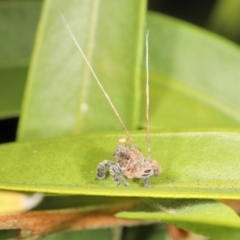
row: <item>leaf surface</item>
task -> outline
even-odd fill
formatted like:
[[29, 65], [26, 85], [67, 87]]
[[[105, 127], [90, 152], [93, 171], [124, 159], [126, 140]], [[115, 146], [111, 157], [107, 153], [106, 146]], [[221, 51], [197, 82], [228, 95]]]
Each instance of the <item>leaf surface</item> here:
[[231, 0], [228, 1], [224, 0], [218, 0], [213, 9], [210, 19], [210, 29], [238, 43], [240, 43], [240, 32], [239, 28], [240, 22], [240, 3], [239, 1]]
[[122, 212], [117, 214], [118, 217], [123, 218], [151, 220], [156, 220], [165, 222], [176, 226], [180, 228], [206, 236], [212, 239], [217, 239], [221, 240], [230, 239], [239, 239], [240, 235], [240, 219], [238, 215], [231, 209], [225, 205], [219, 202], [212, 200], [193, 200], [171, 199], [160, 199], [150, 200], [150, 199], [145, 201], [139, 206], [134, 209], [127, 212]]
[[[240, 47], [216, 35], [192, 25], [183, 22], [163, 15], [150, 13], [147, 18], [148, 26], [150, 31], [149, 40], [149, 59], [150, 81], [151, 92], [150, 107], [151, 126], [156, 129], [163, 128], [194, 128], [199, 127], [203, 128], [208, 127], [239, 127], [240, 121], [240, 98], [239, 91], [240, 87], [239, 83], [240, 75]], [[145, 99], [143, 98], [142, 102], [141, 121], [141, 125], [145, 126]], [[145, 84], [142, 84], [144, 93]]]
[[41, 6], [41, 2], [39, 1], [32, 2], [28, 1], [0, 1], [0, 36], [1, 34], [0, 43], [0, 118], [14, 117], [19, 116], [21, 107], [22, 100], [27, 74], [28, 66], [33, 45], [34, 37]]
[[[130, 184], [128, 188], [123, 186], [117, 187], [109, 175], [106, 180], [95, 180], [97, 166], [104, 159], [108, 159], [113, 160], [112, 154], [116, 147], [117, 141], [122, 135], [116, 134], [88, 135], [21, 143], [17, 143], [7, 144], [0, 146], [0, 163], [2, 167], [0, 170], [1, 177], [0, 182], [0, 187], [4, 189], [33, 191], [37, 191], [66, 194], [81, 194], [115, 196], [163, 197], [186, 198], [218, 198], [239, 199], [239, 193], [240, 179], [239, 175], [240, 167], [240, 150], [239, 146], [240, 142], [240, 134], [236, 132], [225, 131], [219, 132], [211, 131], [201, 132], [188, 132], [158, 133], [152, 134], [152, 157], [157, 160], [163, 169], [163, 173], [159, 176], [150, 178], [150, 183], [153, 188], [143, 188], [141, 182], [136, 180], [129, 180]], [[141, 150], [145, 148], [145, 134], [141, 133], [137, 133], [132, 136]]]
[[19, 140], [35, 139], [77, 134], [82, 133], [121, 129], [120, 125], [89, 69], [66, 27], [63, 23], [59, 13], [63, 14], [71, 30], [101, 82], [116, 106], [129, 129], [136, 128], [139, 108], [141, 59], [143, 36], [143, 28], [145, 17], [145, 0], [131, 2], [127, 0], [115, 2], [93, 1], [84, 1], [80, 0], [70, 1], [60, 1], [59, 7], [54, 1], [45, 1], [38, 30], [37, 37], [30, 69], [18, 136]]

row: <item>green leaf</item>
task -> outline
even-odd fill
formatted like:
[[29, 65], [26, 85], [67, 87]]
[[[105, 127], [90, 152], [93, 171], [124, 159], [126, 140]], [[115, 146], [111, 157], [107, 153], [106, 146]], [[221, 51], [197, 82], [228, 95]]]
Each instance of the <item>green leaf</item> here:
[[15, 117], [19, 116], [20, 112], [24, 89], [26, 81], [27, 73], [27, 68], [28, 67], [24, 68], [12, 67], [14, 68], [0, 69], [0, 119]]
[[240, 43], [240, 2], [235, 0], [218, 0], [214, 8], [210, 18], [210, 29], [231, 39], [236, 42]]
[[89, 239], [108, 240], [112, 240], [113, 238], [113, 233], [111, 229], [96, 229], [92, 230], [76, 231], [60, 233], [49, 235], [42, 239], [47, 240], [61, 240], [69, 239], [74, 240], [85, 239]]
[[[239, 199], [239, 193], [240, 179], [239, 175], [240, 169], [240, 150], [239, 146], [240, 142], [240, 133], [227, 131], [217, 132], [198, 132], [152, 133], [152, 157], [157, 160], [163, 169], [163, 173], [159, 176], [150, 178], [151, 188], [142, 187], [141, 181], [129, 180], [131, 187], [119, 186], [118, 188], [109, 175], [105, 180], [95, 180], [97, 166], [104, 159], [113, 159], [111, 155], [116, 147], [117, 141], [123, 135], [117, 134], [88, 135], [29, 142], [7, 144], [0, 146], [0, 175], [1, 173], [0, 185], [1, 189], [32, 191], [39, 191], [52, 193], [71, 194], [80, 194], [114, 196], [164, 197], [185, 198], [214, 198]], [[145, 145], [145, 134], [141, 133], [137, 133], [132, 135], [141, 151]]]
[[87, 1], [70, 1], [64, 0], [58, 5], [53, 1], [45, 1], [41, 17], [28, 80], [18, 137], [20, 140], [35, 139], [75, 134], [94, 131], [119, 130], [121, 127], [97, 83], [63, 23], [60, 14], [59, 9], [65, 17], [72, 31], [101, 82], [116, 106], [129, 129], [136, 128], [139, 107], [141, 59], [143, 36], [143, 27], [145, 19], [145, 1], [130, 1], [126, 0], [117, 2]]
[[[240, 127], [240, 97], [239, 92], [240, 66], [240, 50], [238, 46], [222, 38], [194, 26], [172, 18], [167, 17], [163, 15], [150, 13], [147, 18], [148, 26], [150, 30], [149, 43], [149, 59], [151, 96], [150, 103], [150, 116], [152, 128], [172, 128], [176, 127], [180, 128], [211, 127]], [[145, 125], [145, 105], [143, 102], [142, 109], [141, 125]]]
[[40, 12], [41, 2], [39, 1], [32, 2], [28, 1], [0, 1], [0, 23], [1, 21], [0, 32], [1, 37], [0, 40], [0, 118], [15, 117], [19, 115], [27, 73], [31, 53], [33, 44], [35, 31]]
[[7, 67], [18, 66], [22, 66], [26, 67], [29, 63], [31, 53], [34, 39], [34, 34], [37, 24], [40, 12], [41, 1], [36, 1], [32, 2], [26, 1], [13, 1], [1, 1], [0, 6], [0, 12], [1, 26], [0, 30], [2, 36], [0, 40], [1, 45], [0, 52], [0, 65]]
[[0, 230], [0, 238], [3, 239], [14, 239], [15, 236], [16, 238], [16, 230]]
[[201, 234], [216, 240], [235, 239], [239, 239], [240, 235], [240, 220], [238, 215], [231, 209], [225, 205], [219, 202], [211, 200], [185, 200], [158, 199], [154, 200], [148, 200], [144, 201], [141, 205], [131, 211], [118, 213], [116, 217], [125, 218], [135, 219], [150, 220], [156, 220], [165, 222], [176, 226], [183, 229]]

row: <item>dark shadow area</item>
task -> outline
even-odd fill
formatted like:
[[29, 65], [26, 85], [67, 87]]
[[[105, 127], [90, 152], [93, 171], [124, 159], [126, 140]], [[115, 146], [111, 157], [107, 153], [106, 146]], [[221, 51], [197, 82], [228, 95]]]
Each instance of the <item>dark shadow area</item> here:
[[166, 231], [165, 224], [161, 224], [156, 223], [152, 224], [144, 225], [132, 227], [124, 227], [123, 231], [122, 240], [130, 240], [149, 239], [160, 239], [158, 240], [166, 239], [165, 237]]
[[0, 230], [0, 238], [1, 240], [4, 239], [17, 239], [15, 238], [17, 235], [18, 230]]
[[15, 141], [16, 137], [16, 134], [18, 122], [18, 118], [12, 118], [8, 119], [0, 120], [0, 143], [4, 143], [11, 142]]
[[216, 2], [216, 0], [203, 0], [199, 1], [185, 0], [162, 0], [158, 1], [154, 0], [148, 0], [148, 8], [149, 10], [159, 12], [175, 17], [192, 23], [203, 27], [207, 24], [208, 18]]

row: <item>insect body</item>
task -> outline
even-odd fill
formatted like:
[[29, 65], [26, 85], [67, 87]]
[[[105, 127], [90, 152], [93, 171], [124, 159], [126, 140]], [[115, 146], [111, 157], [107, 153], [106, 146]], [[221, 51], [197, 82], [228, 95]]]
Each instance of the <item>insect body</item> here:
[[143, 186], [150, 187], [148, 180], [151, 176], [160, 174], [163, 171], [156, 160], [151, 160], [150, 136], [149, 111], [149, 94], [148, 61], [148, 33], [147, 31], [146, 40], [146, 74], [147, 72], [146, 81], [146, 109], [147, 131], [146, 138], [147, 142], [148, 152], [148, 158], [145, 158], [142, 153], [138, 150], [129, 133], [121, 119], [118, 114], [114, 107], [115, 112], [128, 137], [132, 144], [131, 146], [123, 145], [119, 145], [116, 149], [115, 153], [113, 155], [117, 161], [115, 162], [107, 160], [102, 161], [98, 166], [97, 171], [97, 179], [101, 179], [105, 178], [106, 172], [106, 168], [109, 167], [109, 171], [111, 176], [118, 186], [122, 182], [126, 186], [130, 185], [126, 180], [123, 175], [130, 179], [135, 178], [139, 178], [143, 179]]
[[150, 154], [151, 152], [150, 148], [149, 115], [149, 91], [148, 68], [148, 32], [146, 38], [146, 71], [147, 75], [146, 82], [146, 110], [147, 128], [147, 132], [146, 136], [148, 149], [148, 158], [145, 158], [141, 152], [137, 148], [119, 114], [107, 93], [99, 80], [92, 67], [78, 43], [67, 22], [60, 10], [60, 14], [64, 24], [69, 32], [69, 33], [86, 62], [96, 81], [110, 105], [118, 119], [124, 130], [131, 144], [130, 146], [126, 145], [119, 145], [113, 155], [116, 158], [117, 162], [106, 160], [102, 161], [98, 166], [97, 171], [97, 179], [101, 179], [105, 178], [107, 168], [109, 168], [110, 174], [118, 186], [121, 182], [128, 187], [129, 184], [126, 180], [123, 175], [130, 179], [135, 178], [139, 178], [143, 179], [144, 186], [149, 187], [148, 180], [151, 176], [160, 174], [163, 170], [161, 168], [155, 160], [151, 160]]
[[160, 174], [162, 170], [161, 168], [155, 160], [150, 160], [144, 157], [142, 153], [138, 150], [136, 146], [132, 146], [118, 145], [114, 154], [112, 155], [116, 158], [117, 162], [106, 160], [102, 161], [98, 166], [97, 171], [97, 179], [101, 179], [105, 178], [106, 172], [106, 168], [109, 167], [109, 172], [113, 179], [118, 186], [122, 182], [126, 186], [130, 185], [126, 180], [123, 175], [130, 179], [135, 178], [143, 178], [143, 185], [147, 187], [151, 187], [148, 183], [148, 178], [154, 175]]

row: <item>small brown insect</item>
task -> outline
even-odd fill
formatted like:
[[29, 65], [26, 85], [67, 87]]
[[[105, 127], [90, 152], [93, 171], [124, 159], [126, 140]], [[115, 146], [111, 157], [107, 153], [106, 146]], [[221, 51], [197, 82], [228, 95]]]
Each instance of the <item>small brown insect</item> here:
[[128, 179], [137, 178], [143, 178], [143, 186], [150, 187], [148, 180], [151, 176], [160, 174], [162, 170], [161, 168], [155, 160], [150, 160], [144, 157], [142, 153], [134, 146], [130, 146], [118, 145], [114, 154], [112, 155], [116, 158], [117, 162], [106, 160], [102, 161], [99, 165], [97, 171], [97, 179], [101, 179], [105, 178], [106, 172], [106, 168], [109, 167], [109, 172], [113, 179], [118, 186], [122, 182], [126, 186], [130, 185], [123, 176], [124, 174]]
[[160, 174], [163, 171], [156, 160], [151, 160], [150, 135], [149, 112], [149, 95], [148, 62], [148, 32], [146, 38], [146, 71], [147, 75], [146, 80], [146, 109], [147, 131], [147, 135], [146, 137], [148, 149], [148, 158], [145, 158], [142, 153], [138, 150], [129, 133], [121, 119], [115, 108], [113, 108], [128, 137], [132, 144], [131, 146], [125, 145], [118, 145], [114, 154], [112, 155], [116, 158], [117, 162], [106, 160], [102, 161], [98, 166], [97, 171], [97, 179], [101, 179], [105, 178], [106, 172], [106, 168], [109, 167], [109, 171], [111, 176], [118, 186], [122, 182], [126, 186], [130, 185], [126, 180], [123, 175], [130, 179], [135, 178], [143, 178], [143, 186], [150, 187], [148, 180], [151, 176]]
[[[146, 37], [146, 71], [147, 75], [146, 80], [146, 109], [147, 131], [146, 137], [148, 149], [148, 158], [145, 158], [141, 152], [137, 148], [119, 114], [107, 93], [99, 80], [92, 67], [81, 48], [77, 41], [68, 24], [64, 16], [60, 10], [60, 14], [64, 24], [69, 32], [72, 38], [87, 64], [94, 77], [118, 119], [126, 133], [127, 136], [131, 144], [130, 146], [121, 144], [117, 146], [115, 153], [112, 155], [116, 158], [117, 162], [106, 160], [102, 161], [98, 166], [97, 171], [97, 179], [101, 179], [105, 178], [107, 166], [109, 170], [111, 176], [118, 186], [122, 182], [126, 186], [130, 185], [126, 180], [123, 175], [130, 179], [135, 178], [142, 178], [144, 186], [149, 187], [148, 180], [150, 176], [161, 174], [162, 170], [157, 161], [151, 159], [150, 139], [150, 135], [149, 112], [149, 98], [148, 59], [148, 31]], [[120, 141], [123, 143], [125, 141]]]

